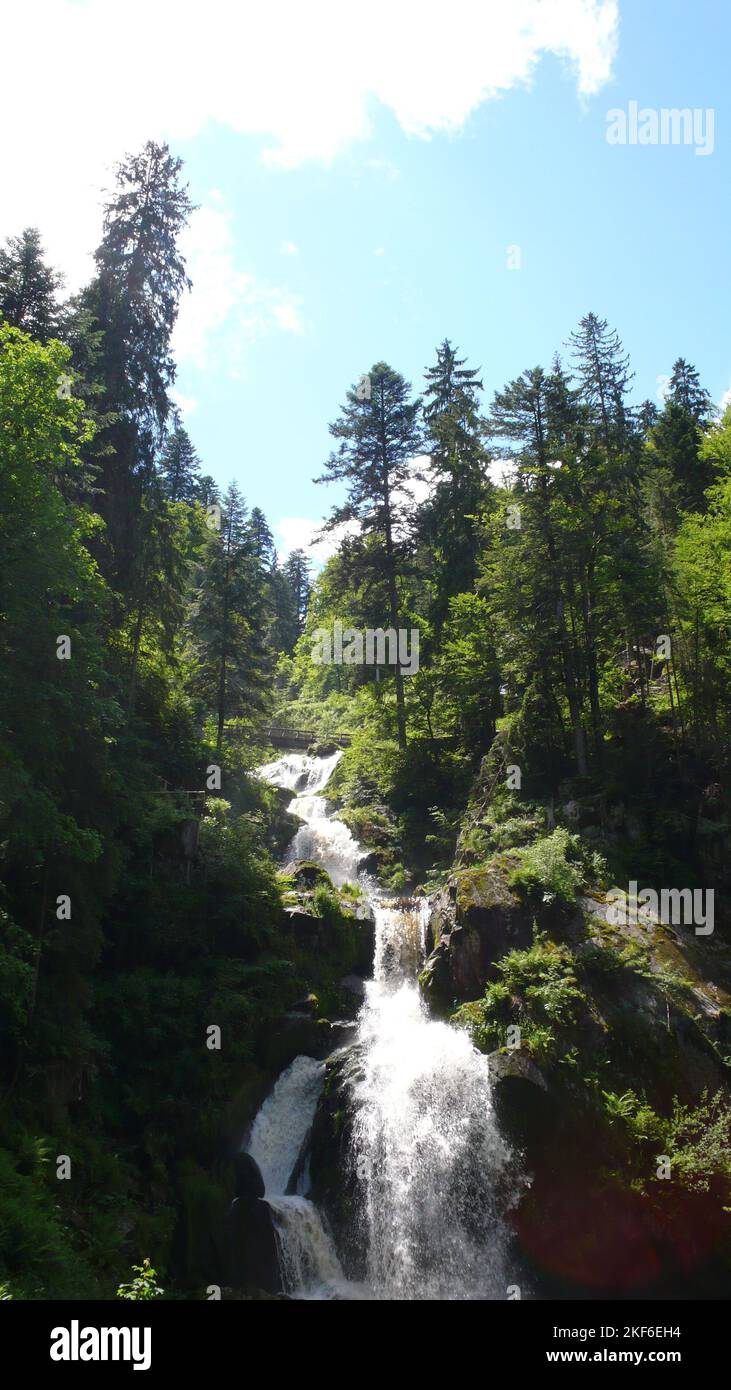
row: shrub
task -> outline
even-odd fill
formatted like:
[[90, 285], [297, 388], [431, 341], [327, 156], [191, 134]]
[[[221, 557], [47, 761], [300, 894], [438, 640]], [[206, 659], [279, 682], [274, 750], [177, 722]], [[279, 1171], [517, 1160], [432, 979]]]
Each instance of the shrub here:
[[341, 922], [344, 916], [344, 910], [337, 892], [333, 887], [328, 884], [320, 882], [315, 886], [312, 896], [312, 904], [315, 915], [321, 918], [330, 926], [334, 926]]
[[621, 1094], [602, 1092], [606, 1112], [611, 1123], [622, 1127], [634, 1153], [634, 1165], [640, 1171], [636, 1186], [645, 1191], [656, 1183], [656, 1160], [660, 1152], [670, 1160], [671, 1180], [691, 1192], [707, 1192], [712, 1184], [721, 1182], [731, 1200], [731, 1107], [727, 1096], [720, 1089], [711, 1098], [705, 1090], [697, 1107], [684, 1106], [675, 1096], [670, 1117], [659, 1115], [644, 1097], [640, 1098], [632, 1089]]
[[136, 1277], [128, 1283], [121, 1284], [117, 1290], [117, 1298], [133, 1301], [148, 1301], [163, 1295], [164, 1291], [157, 1283], [157, 1272], [151, 1265], [150, 1260], [146, 1256], [141, 1266], [132, 1266], [132, 1270]]
[[569, 949], [551, 942], [537, 932], [533, 944], [529, 950], [509, 952], [497, 965], [503, 979], [487, 985], [483, 999], [463, 1006], [452, 1016], [457, 1024], [468, 1028], [475, 1045], [486, 1052], [505, 1044], [507, 1027], [517, 1022], [521, 1030], [521, 1044], [535, 1056], [544, 1059], [551, 1056], [561, 1030], [573, 1023], [575, 1001], [581, 998]]
[[579, 852], [576, 840], [564, 827], [558, 827], [551, 835], [543, 837], [521, 851], [521, 861], [510, 877], [509, 884], [528, 896], [537, 896], [547, 903], [556, 901], [566, 908], [575, 906], [577, 892], [582, 886], [584, 877], [581, 864], [576, 862]]

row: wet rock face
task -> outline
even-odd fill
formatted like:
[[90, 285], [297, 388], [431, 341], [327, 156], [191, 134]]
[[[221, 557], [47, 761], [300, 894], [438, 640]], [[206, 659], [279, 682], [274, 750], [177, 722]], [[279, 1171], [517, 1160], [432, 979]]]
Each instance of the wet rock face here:
[[263, 1177], [254, 1157], [250, 1153], [243, 1152], [235, 1155], [234, 1161], [235, 1177], [235, 1198], [256, 1199], [263, 1197], [265, 1193], [265, 1185]]
[[426, 996], [438, 1006], [450, 1005], [454, 1001], [466, 1001], [481, 996], [488, 979], [495, 977], [494, 964], [511, 949], [528, 949], [532, 940], [532, 914], [507, 885], [507, 867], [491, 864], [456, 871], [433, 900], [429, 927], [433, 948], [421, 976], [421, 983]]
[[269, 1294], [276, 1294], [282, 1292], [275, 1231], [271, 1210], [264, 1199], [249, 1197], [236, 1197], [231, 1204], [227, 1219], [229, 1270], [229, 1282], [235, 1286], [255, 1288]]
[[325, 1082], [313, 1123], [310, 1151], [311, 1198], [325, 1215], [333, 1233], [340, 1260], [348, 1278], [363, 1279], [365, 1267], [365, 1250], [356, 1215], [360, 1209], [357, 1177], [352, 1164], [352, 1085], [360, 1065], [360, 1052], [357, 1043], [343, 1047], [328, 1060]]
[[275, 808], [268, 823], [265, 838], [265, 844], [277, 860], [281, 859], [301, 824], [298, 818], [288, 811], [289, 806], [292, 800], [293, 794], [291, 789], [273, 788], [276, 799]]
[[227, 1213], [226, 1226], [228, 1265], [228, 1280], [235, 1286], [260, 1290], [267, 1294], [278, 1294], [282, 1289], [277, 1250], [276, 1238], [271, 1209], [264, 1199], [265, 1185], [263, 1176], [253, 1156], [245, 1151], [234, 1156], [234, 1173], [235, 1195]]

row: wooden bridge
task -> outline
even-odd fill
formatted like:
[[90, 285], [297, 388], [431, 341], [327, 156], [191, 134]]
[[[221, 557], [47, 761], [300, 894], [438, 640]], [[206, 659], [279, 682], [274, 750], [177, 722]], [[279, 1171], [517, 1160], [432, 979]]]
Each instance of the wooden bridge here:
[[[351, 745], [351, 735], [342, 733], [325, 736], [314, 730], [307, 730], [277, 726], [265, 726], [254, 732], [257, 741], [269, 743], [278, 748], [300, 748], [305, 749], [313, 743], [333, 743], [345, 748]], [[227, 737], [234, 739], [237, 735], [237, 724], [228, 722], [223, 728]]]

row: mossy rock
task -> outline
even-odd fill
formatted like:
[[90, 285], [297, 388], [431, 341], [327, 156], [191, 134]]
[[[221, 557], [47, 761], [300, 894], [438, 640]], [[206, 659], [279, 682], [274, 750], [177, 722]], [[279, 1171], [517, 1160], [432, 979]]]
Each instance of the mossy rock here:
[[528, 908], [510, 888], [507, 877], [515, 866], [515, 858], [503, 853], [478, 866], [460, 869], [450, 876], [445, 887], [431, 899], [429, 934], [433, 947], [420, 978], [420, 985], [426, 996], [441, 1010], [457, 1001], [465, 1001], [479, 997], [489, 979], [495, 978], [495, 963], [511, 949], [522, 949], [531, 945], [533, 916]]
[[[323, 867], [314, 861], [298, 861], [291, 870], [292, 876], [298, 885], [310, 890], [320, 884], [335, 890], [329, 875]], [[298, 821], [298, 826], [302, 823]]]

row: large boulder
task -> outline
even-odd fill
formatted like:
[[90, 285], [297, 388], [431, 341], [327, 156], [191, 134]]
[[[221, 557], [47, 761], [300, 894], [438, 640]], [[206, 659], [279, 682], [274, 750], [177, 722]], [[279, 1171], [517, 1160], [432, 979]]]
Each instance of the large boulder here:
[[275, 858], [280, 861], [302, 823], [299, 818], [288, 810], [294, 796], [291, 789], [270, 787], [274, 798], [272, 811], [268, 820], [265, 835], [265, 844]]
[[253, 1156], [247, 1152], [240, 1152], [234, 1156], [235, 1184], [235, 1198], [257, 1199], [265, 1196], [265, 1185], [263, 1176]]
[[265, 1186], [263, 1177], [253, 1156], [247, 1153], [238, 1153], [234, 1160], [235, 1182], [235, 1195], [228, 1212], [226, 1222], [228, 1250], [228, 1281], [234, 1286], [261, 1290], [268, 1294], [276, 1294], [282, 1291], [275, 1230], [271, 1210], [264, 1198]]
[[423, 992], [438, 1008], [448, 1007], [456, 1001], [473, 1000], [481, 995], [488, 980], [495, 977], [494, 964], [511, 949], [526, 949], [532, 942], [532, 913], [509, 887], [508, 878], [512, 864], [506, 855], [481, 865], [455, 870], [445, 886], [432, 900], [429, 927], [430, 939], [433, 947], [420, 978]]

